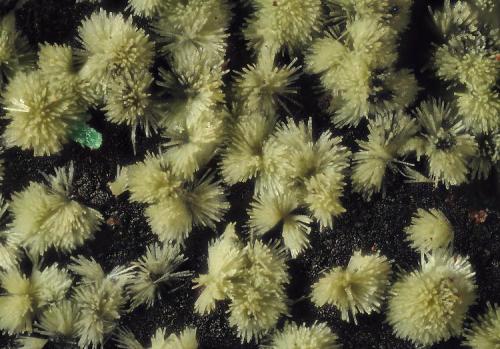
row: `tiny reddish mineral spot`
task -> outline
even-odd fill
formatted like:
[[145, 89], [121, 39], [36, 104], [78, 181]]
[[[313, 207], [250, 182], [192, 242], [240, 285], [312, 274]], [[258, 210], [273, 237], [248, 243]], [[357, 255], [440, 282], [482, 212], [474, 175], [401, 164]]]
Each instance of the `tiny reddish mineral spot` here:
[[474, 224], [478, 225], [484, 223], [486, 220], [488, 216], [488, 214], [487, 210], [482, 209], [480, 210], [471, 210], [469, 213], [469, 219], [474, 222]]

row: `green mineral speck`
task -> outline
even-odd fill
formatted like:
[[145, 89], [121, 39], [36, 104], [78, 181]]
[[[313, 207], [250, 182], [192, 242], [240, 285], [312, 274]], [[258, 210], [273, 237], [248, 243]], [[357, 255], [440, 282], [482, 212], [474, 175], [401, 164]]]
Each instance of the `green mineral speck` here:
[[102, 134], [93, 128], [92, 128], [85, 123], [80, 123], [74, 130], [71, 136], [71, 139], [80, 144], [91, 149], [99, 149], [102, 144]]

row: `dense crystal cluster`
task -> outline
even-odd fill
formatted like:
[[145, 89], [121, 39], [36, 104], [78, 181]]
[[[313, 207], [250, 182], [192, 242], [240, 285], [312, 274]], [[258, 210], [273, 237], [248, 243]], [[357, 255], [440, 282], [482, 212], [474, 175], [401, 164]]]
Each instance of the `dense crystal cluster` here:
[[[488, 291], [477, 290], [475, 271], [477, 253], [464, 257], [471, 240], [454, 241], [455, 237], [494, 236], [466, 226], [463, 218], [452, 215], [453, 187], [500, 174], [499, 5], [493, 0], [446, 0], [429, 14], [435, 36], [425, 70], [412, 72], [404, 54], [411, 51], [411, 0], [129, 0], [125, 1], [75, 0], [74, 39], [60, 40], [58, 27], [48, 42], [28, 42], [16, 21], [23, 19], [38, 36], [40, 22], [30, 9], [43, 6], [35, 0], [0, 0], [0, 99], [1, 109], [0, 181], [0, 330], [8, 337], [10, 348], [41, 349], [51, 347], [90, 349], [195, 349], [206, 346], [208, 330], [235, 340], [264, 349], [336, 349], [352, 341], [352, 329], [374, 313], [384, 312], [395, 339], [426, 347], [460, 336], [471, 349], [500, 348], [500, 308], [487, 302]], [[375, 211], [395, 183], [429, 183], [447, 195], [444, 204], [412, 196], [400, 214], [404, 224], [388, 229], [392, 222], [384, 218], [384, 230], [398, 230], [409, 260], [397, 260], [402, 254], [375, 241], [379, 236], [345, 219], [347, 208], [365, 208], [372, 199]], [[487, 312], [479, 317], [467, 312], [476, 300]], [[142, 311], [150, 321], [139, 329], [131, 326]], [[130, 132], [130, 139], [115, 157], [122, 131]], [[357, 229], [356, 234], [338, 234], [337, 223]], [[307, 322], [297, 322], [297, 309], [307, 309]], [[402, 269], [413, 268], [411, 254], [421, 256], [421, 264], [409, 272]], [[484, 209], [473, 222], [483, 224], [490, 212]], [[45, 171], [59, 164], [52, 175], [31, 170], [42, 167]], [[488, 268], [496, 268], [496, 258], [488, 254]], [[350, 322], [349, 331], [341, 330], [339, 320]], [[117, 167], [115, 179], [109, 182], [109, 169]], [[71, 141], [87, 147], [75, 152]], [[226, 347], [225, 338], [218, 338], [217, 346]], [[94, 172], [94, 160], [104, 165]], [[108, 241], [115, 249], [108, 254]]]

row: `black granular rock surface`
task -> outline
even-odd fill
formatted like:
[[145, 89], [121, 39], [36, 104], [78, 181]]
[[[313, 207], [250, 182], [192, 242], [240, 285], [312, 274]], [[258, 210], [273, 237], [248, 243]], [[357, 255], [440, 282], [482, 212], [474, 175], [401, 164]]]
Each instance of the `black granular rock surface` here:
[[[343, 199], [347, 212], [337, 220], [333, 229], [320, 232], [316, 226], [311, 235], [311, 246], [302, 256], [290, 262], [291, 283], [288, 290], [291, 301], [291, 318], [298, 323], [324, 321], [338, 334], [345, 349], [409, 349], [415, 347], [410, 343], [396, 338], [385, 319], [385, 313], [358, 317], [358, 325], [341, 321], [339, 312], [332, 308], [315, 308], [308, 298], [311, 286], [326, 268], [346, 264], [354, 250], [379, 250], [395, 262], [395, 278], [398, 270], [410, 270], [417, 267], [420, 256], [409, 248], [403, 232], [416, 208], [438, 208], [444, 211], [455, 228], [454, 248], [458, 253], [469, 256], [476, 271], [478, 290], [478, 303], [471, 308], [470, 315], [475, 316], [484, 311], [486, 302], [500, 303], [500, 202], [495, 179], [447, 190], [422, 184], [407, 184], [398, 176], [389, 176], [384, 193], [367, 202], [347, 188]], [[159, 137], [145, 138], [139, 135], [136, 156], [132, 151], [129, 129], [106, 123], [101, 112], [93, 111], [92, 125], [104, 135], [104, 144], [100, 150], [93, 151], [70, 144], [57, 156], [34, 158], [31, 153], [13, 149], [5, 151], [6, 168], [2, 191], [7, 198], [33, 181], [41, 181], [43, 172], [52, 173], [54, 167], [74, 163], [76, 170], [74, 194], [78, 200], [99, 210], [107, 220], [96, 238], [74, 253], [93, 257], [108, 270], [117, 265], [128, 263], [144, 253], [146, 245], [156, 240], [149, 228], [143, 214], [144, 207], [129, 203], [126, 194], [115, 199], [106, 184], [115, 177], [117, 165], [124, 166], [142, 159], [147, 151], [157, 151], [160, 141]], [[187, 325], [197, 326], [201, 349], [257, 349], [256, 343], [242, 344], [227, 321], [227, 304], [220, 304], [212, 315], [202, 316], [195, 315], [192, 309], [198, 293], [188, 280], [173, 292], [164, 291], [161, 300], [150, 309], [141, 307], [123, 316], [120, 325], [130, 328], [144, 344], [159, 326], [170, 331], [179, 331]], [[90, 4], [75, 4], [73, 0], [32, 0], [17, 12], [18, 24], [34, 47], [43, 42], [76, 44], [75, 36], [80, 21], [98, 7]], [[421, 97], [442, 92], [442, 87], [422, 70], [429, 58], [433, 34], [429, 28], [427, 6], [439, 2], [419, 0], [415, 3], [410, 30], [401, 38], [401, 65], [414, 69], [424, 90]], [[346, 145], [356, 148], [355, 140], [366, 136], [365, 124], [355, 129], [333, 130], [326, 116], [315, 78], [303, 75], [300, 80], [299, 108], [293, 113], [296, 118], [312, 117], [317, 132], [329, 129], [343, 137]], [[218, 234], [209, 230], [199, 230], [192, 233], [186, 243], [185, 255], [189, 258], [184, 267], [196, 273], [205, 272], [208, 242]], [[229, 68], [238, 70], [251, 60], [239, 33], [245, 14], [237, 4], [228, 54]], [[237, 185], [227, 189], [231, 207], [225, 222], [235, 221], [241, 229], [247, 219], [246, 209], [252, 196], [252, 185]], [[52, 252], [44, 259], [48, 262], [69, 263], [69, 257]], [[109, 10], [123, 10], [125, 1], [104, 1], [102, 6]], [[432, 347], [436, 349], [460, 348], [460, 338]], [[0, 334], [0, 348], [12, 348], [14, 344], [11, 337]], [[0, 14], [12, 9], [13, 1], [4, 1], [0, 6]], [[473, 218], [480, 210], [488, 216], [484, 222], [478, 222]], [[54, 341], [50, 348], [72, 348]], [[114, 342], [108, 340], [104, 349], [115, 348]], [[221, 224], [216, 231], [221, 232], [225, 224]]]

